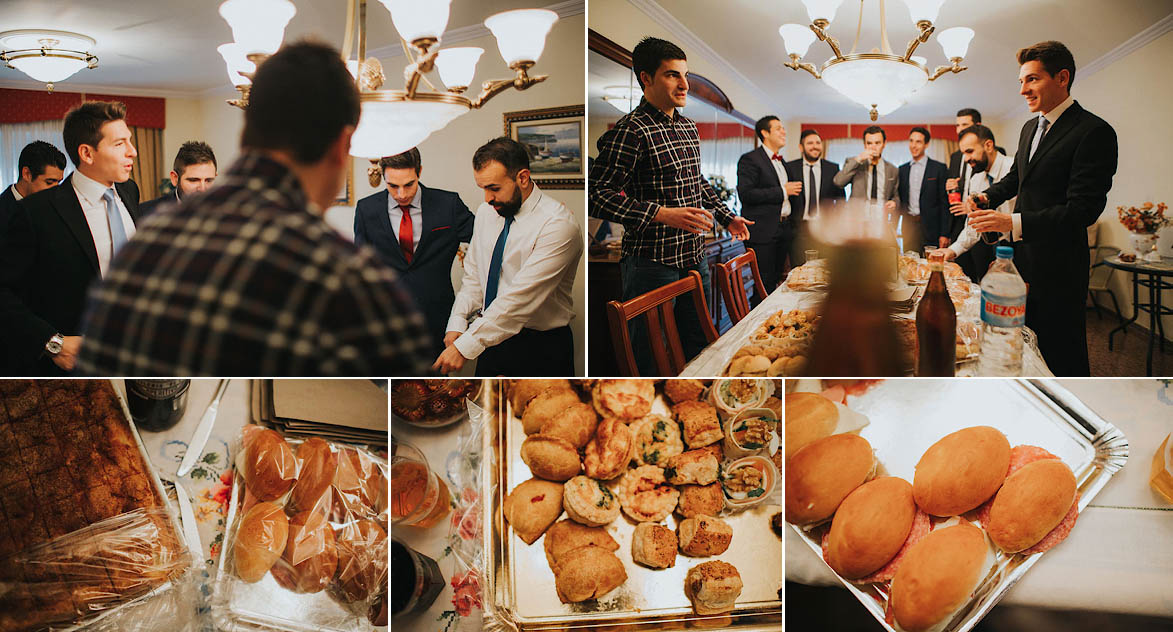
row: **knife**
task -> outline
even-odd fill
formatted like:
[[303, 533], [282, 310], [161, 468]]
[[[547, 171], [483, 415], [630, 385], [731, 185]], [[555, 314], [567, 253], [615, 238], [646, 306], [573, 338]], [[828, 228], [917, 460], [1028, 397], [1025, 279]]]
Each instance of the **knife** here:
[[197, 427], [189, 443], [179, 468], [176, 473], [176, 477], [183, 477], [187, 475], [198, 461], [209, 437], [218, 413], [218, 405], [230, 381], [229, 379], [222, 379], [214, 396]]
[[171, 483], [176, 492], [181, 525], [190, 550], [197, 556], [199, 561], [206, 561], [198, 531], [198, 525], [192, 507], [190, 497], [181, 481], [162, 472], [158, 472], [160, 479]]

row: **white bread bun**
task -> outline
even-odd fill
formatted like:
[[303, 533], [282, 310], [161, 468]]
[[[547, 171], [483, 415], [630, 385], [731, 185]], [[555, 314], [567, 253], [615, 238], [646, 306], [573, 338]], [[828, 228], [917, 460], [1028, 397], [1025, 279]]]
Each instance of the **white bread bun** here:
[[816, 393], [799, 392], [785, 394], [785, 455], [787, 459], [803, 447], [814, 441], [832, 434], [838, 422], [839, 412], [833, 403], [825, 397]]
[[840, 505], [833, 519], [829, 536], [827, 560], [832, 569], [845, 578], [858, 579], [871, 574], [885, 565], [899, 552], [912, 528], [917, 509], [912, 494], [912, 486], [905, 480], [894, 477], [881, 477], [861, 485], [849, 494]]
[[1077, 483], [1071, 469], [1059, 459], [1045, 459], [1024, 466], [1008, 477], [992, 503], [989, 520], [986, 525], [990, 538], [999, 548], [1008, 553], [1015, 553], [1032, 547], [1046, 536], [1065, 518], [1076, 498]]
[[234, 545], [234, 565], [237, 576], [244, 581], [250, 583], [258, 581], [267, 573], [281, 556], [287, 542], [289, 526], [287, 517], [280, 506], [269, 502], [259, 502], [250, 509], [241, 520]]
[[989, 568], [991, 557], [991, 550], [982, 530], [968, 523], [961, 523], [932, 531], [907, 552], [892, 582], [889, 598], [894, 617], [900, 628], [908, 632], [925, 632], [948, 620], [968, 599]]
[[996, 429], [988, 426], [977, 426], [956, 431], [940, 439], [925, 452], [916, 466], [913, 484], [914, 500], [929, 515], [942, 516], [958, 515], [976, 508], [993, 496], [1005, 480], [1010, 461], [1010, 446], [1004, 434]]
[[875, 462], [871, 446], [866, 439], [854, 434], [837, 434], [814, 441], [791, 456], [786, 462], [786, 521], [798, 525], [809, 525], [819, 523], [831, 517], [844, 499], [856, 488], [868, 480], [874, 474]]

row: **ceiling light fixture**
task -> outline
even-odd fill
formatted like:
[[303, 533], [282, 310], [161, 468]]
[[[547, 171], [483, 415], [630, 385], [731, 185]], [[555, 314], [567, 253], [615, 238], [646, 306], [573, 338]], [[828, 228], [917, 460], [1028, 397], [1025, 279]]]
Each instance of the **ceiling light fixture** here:
[[617, 85], [604, 87], [604, 93], [603, 100], [617, 109], [624, 114], [630, 113], [639, 103], [634, 87], [628, 86]]
[[[918, 46], [928, 40], [935, 30], [934, 21], [944, 0], [904, 0], [912, 20], [920, 32], [909, 42], [903, 55], [893, 53], [887, 38], [885, 0], [879, 0], [881, 46], [865, 53], [857, 53], [863, 18], [864, 0], [860, 0], [860, 11], [855, 42], [847, 56], [842, 53], [838, 42], [826, 31], [843, 0], [803, 0], [811, 22], [808, 28], [795, 24], [783, 24], [778, 30], [790, 59], [785, 65], [795, 70], [805, 70], [817, 79], [821, 79], [846, 97], [867, 108], [872, 121], [897, 109], [919, 88], [947, 73], [958, 73], [968, 68], [961, 65], [974, 34], [972, 29], [961, 27], [950, 28], [938, 34], [937, 38], [950, 65], [938, 66], [930, 72], [925, 58], [912, 56]], [[804, 56], [815, 39], [826, 41], [834, 56], [817, 69], [812, 63], [798, 61]]]
[[53, 91], [54, 83], [62, 81], [84, 68], [96, 68], [99, 59], [89, 51], [97, 44], [94, 39], [84, 35], [65, 31], [34, 29], [10, 30], [0, 33], [0, 61], [5, 62], [8, 67], [20, 70], [33, 79], [45, 83], [48, 93]]

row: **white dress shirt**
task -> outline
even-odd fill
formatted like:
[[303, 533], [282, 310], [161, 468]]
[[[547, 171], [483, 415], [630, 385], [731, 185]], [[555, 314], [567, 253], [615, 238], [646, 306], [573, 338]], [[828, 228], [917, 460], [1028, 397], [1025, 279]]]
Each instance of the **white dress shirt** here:
[[810, 197], [810, 191], [815, 190], [816, 209], [806, 208], [803, 217], [804, 221], [809, 221], [818, 215], [821, 205], [821, 201], [819, 197], [821, 173], [821, 159], [817, 160], [813, 163], [809, 163], [804, 159], [802, 160], [804, 184], [803, 185], [802, 195], [809, 203]]
[[[412, 222], [413, 236], [413, 252], [418, 248], [422, 234], [422, 187], [418, 187], [410, 205], [410, 217]], [[391, 226], [397, 241], [402, 220], [403, 212], [393, 196], [388, 194], [388, 212]]]
[[14, 184], [10, 187], [16, 201], [22, 200], [24, 196], [21, 195]]
[[[981, 238], [981, 233], [973, 229], [967, 222], [957, 239], [957, 241], [948, 247], [957, 255], [964, 253], [974, 246]], [[995, 160], [988, 170], [988, 174], [996, 182], [1003, 178], [1010, 170], [1014, 162], [1014, 156], [1006, 157], [999, 152], [995, 152]], [[975, 194], [983, 192], [990, 186], [986, 171], [974, 173], [968, 184], [970, 191]], [[1006, 201], [997, 208], [1000, 213], [1013, 214], [1016, 197]]]
[[455, 299], [446, 331], [463, 332], [454, 344], [461, 355], [468, 359], [476, 358], [487, 348], [499, 344], [525, 328], [544, 331], [567, 325], [574, 317], [572, 288], [583, 248], [583, 230], [576, 216], [560, 202], [546, 195], [536, 185], [516, 214], [505, 244], [497, 295], [481, 317], [469, 322], [482, 307], [493, 251], [505, 221], [489, 203], [482, 203], [476, 211], [473, 234], [465, 260], [462, 285]]
[[[106, 211], [106, 203], [103, 196], [108, 187], [84, 175], [81, 170], [73, 171], [72, 184], [86, 219], [96, 249], [100, 270], [100, 274], [104, 277], [108, 269], [113, 249], [110, 227]], [[131, 239], [136, 231], [134, 223], [125, 205], [118, 195], [117, 189], [114, 189], [114, 199], [120, 215], [127, 240]]]
[[909, 183], [909, 194], [908, 207], [910, 216], [920, 216], [919, 202], [921, 189], [923, 184], [924, 175], [927, 164], [927, 156], [922, 154], [920, 160], [912, 160], [910, 164]]
[[779, 160], [773, 160], [771, 152], [770, 153], [763, 144], [760, 148], [772, 165], [778, 178], [779, 183], [783, 190], [783, 201], [780, 212], [780, 219], [788, 217], [792, 211], [788, 196], [785, 189], [788, 180], [783, 161]]

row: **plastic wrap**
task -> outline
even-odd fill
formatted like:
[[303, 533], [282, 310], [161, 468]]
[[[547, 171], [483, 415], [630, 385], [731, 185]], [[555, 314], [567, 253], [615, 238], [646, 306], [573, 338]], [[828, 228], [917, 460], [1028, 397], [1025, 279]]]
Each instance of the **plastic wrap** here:
[[[371, 629], [386, 605], [379, 603], [380, 595], [385, 599], [387, 576], [387, 493], [386, 462], [365, 448], [317, 439], [287, 440], [275, 432], [250, 426], [242, 430], [236, 475], [238, 483], [233, 489], [219, 570], [214, 585], [213, 610], [217, 625], [224, 630], [280, 629], [357, 631]], [[275, 481], [286, 487], [284, 492], [274, 497]], [[252, 485], [259, 485], [268, 500], [255, 493]]]

